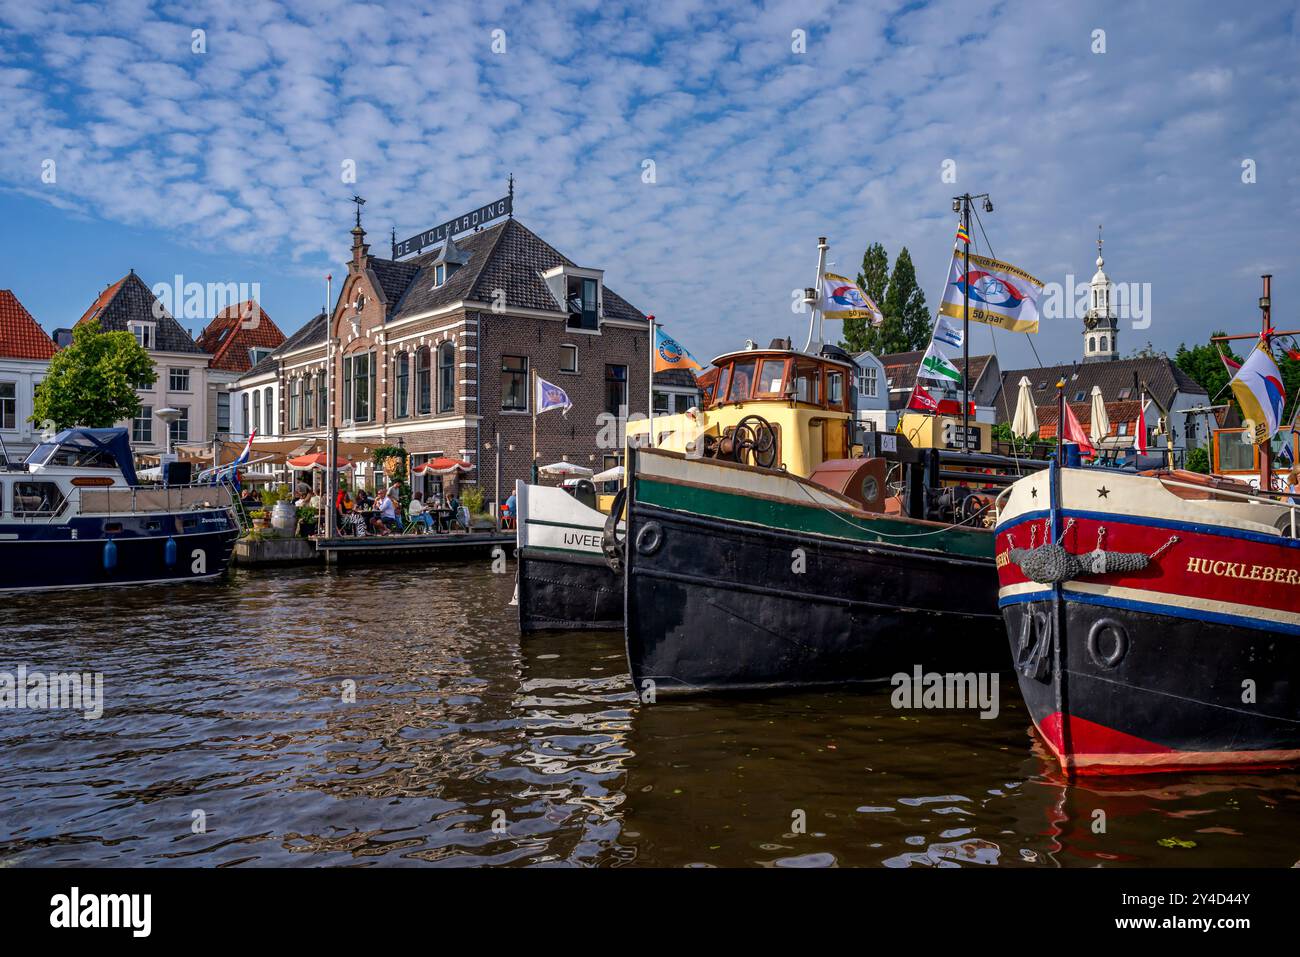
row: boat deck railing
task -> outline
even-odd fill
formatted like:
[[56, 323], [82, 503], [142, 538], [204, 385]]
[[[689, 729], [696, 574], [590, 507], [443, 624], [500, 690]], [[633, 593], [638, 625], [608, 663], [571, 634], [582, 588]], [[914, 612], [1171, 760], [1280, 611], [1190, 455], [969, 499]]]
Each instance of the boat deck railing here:
[[153, 488], [143, 487], [80, 488], [78, 496], [77, 515], [107, 515], [176, 512], [212, 509], [232, 509], [233, 499], [229, 486], [224, 485], [182, 485]]

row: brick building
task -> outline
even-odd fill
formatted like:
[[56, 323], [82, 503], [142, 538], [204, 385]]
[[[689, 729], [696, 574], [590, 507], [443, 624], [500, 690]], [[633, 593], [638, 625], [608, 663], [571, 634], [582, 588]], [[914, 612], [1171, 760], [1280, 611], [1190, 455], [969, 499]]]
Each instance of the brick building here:
[[[414, 466], [436, 458], [460, 459], [471, 466], [457, 481], [480, 484], [490, 500], [494, 495], [496, 454], [500, 452], [502, 490], [530, 474], [533, 457], [533, 376], [541, 377], [565, 389], [574, 406], [565, 415], [551, 411], [536, 417], [539, 464], [564, 459], [598, 470], [617, 461], [623, 437], [615, 430], [611, 449], [600, 445], [610, 435], [609, 420], [623, 410], [644, 415], [648, 404], [648, 322], [643, 314], [605, 285], [602, 269], [577, 265], [513, 217], [456, 238], [451, 229], [434, 250], [406, 259], [373, 256], [358, 217], [349, 264], [328, 322], [335, 341], [334, 419], [342, 440], [370, 445], [404, 444]], [[273, 413], [279, 437], [323, 435], [327, 415], [323, 393], [327, 351], [325, 321], [313, 321], [235, 384], [246, 395], [250, 386], [275, 397]]]

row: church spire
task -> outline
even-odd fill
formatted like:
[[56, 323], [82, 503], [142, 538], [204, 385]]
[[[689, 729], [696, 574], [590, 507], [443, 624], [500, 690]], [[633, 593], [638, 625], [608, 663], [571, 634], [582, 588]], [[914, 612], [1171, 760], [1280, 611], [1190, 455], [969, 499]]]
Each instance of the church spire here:
[[1084, 317], [1084, 362], [1108, 361], [1118, 359], [1119, 353], [1117, 340], [1118, 322], [1113, 311], [1113, 284], [1103, 269], [1104, 265], [1102, 227], [1098, 224], [1096, 272], [1089, 283], [1089, 306]]

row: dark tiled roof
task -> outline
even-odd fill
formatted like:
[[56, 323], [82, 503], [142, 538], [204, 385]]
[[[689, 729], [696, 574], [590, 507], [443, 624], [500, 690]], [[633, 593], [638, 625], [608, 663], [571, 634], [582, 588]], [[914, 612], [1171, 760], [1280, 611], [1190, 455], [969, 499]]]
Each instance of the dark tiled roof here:
[[265, 357], [240, 378], [249, 378], [276, 371], [280, 360], [287, 354], [300, 349], [325, 342], [327, 325], [325, 312], [320, 312], [289, 337], [269, 355]]
[[[1122, 422], [1131, 425], [1136, 422], [1139, 412], [1139, 401], [1135, 399], [1122, 401], [1104, 402], [1110, 427], [1108, 434], [1113, 435], [1118, 434], [1118, 427]], [[1054, 437], [1059, 416], [1057, 404], [1053, 402], [1046, 405], [1041, 405], [1036, 408], [1041, 438]], [[1091, 422], [1091, 401], [1085, 402], [1070, 402], [1069, 405], [1086, 432], [1090, 430]], [[1148, 407], [1148, 426], [1155, 426], [1152, 407]], [[1041, 432], [1044, 428], [1048, 429], [1047, 433]]]
[[413, 261], [394, 261], [376, 258], [372, 258], [370, 264], [391, 310], [395, 309], [421, 268]]
[[[218, 314], [201, 333], [197, 341], [200, 348], [213, 356], [211, 363], [212, 368], [244, 373], [252, 367], [250, 348], [276, 349], [286, 340], [284, 334], [256, 302], [250, 300], [229, 307]], [[244, 322], [256, 315], [256, 321]]]
[[669, 369], [654, 373], [653, 380], [656, 385], [690, 388], [698, 388], [695, 375], [690, 369]]
[[[879, 357], [885, 368], [885, 373], [892, 389], [912, 388], [925, 352], [920, 350], [906, 353], [888, 354]], [[969, 383], [970, 390], [974, 391], [984, 374], [992, 357], [992, 355], [970, 356], [972, 376]], [[958, 357], [951, 360], [959, 372], [965, 375], [965, 359]]]
[[102, 292], [77, 324], [97, 319], [103, 331], [129, 331], [128, 324], [133, 321], [154, 322], [156, 327], [155, 351], [200, 354], [205, 353], [172, 316], [163, 309], [150, 289], [135, 273], [131, 273]]
[[[1141, 385], [1145, 383], [1151, 396], [1162, 409], [1169, 410], [1176, 391], [1206, 395], [1206, 390], [1189, 377], [1168, 357], [1146, 357], [1098, 362], [1065, 364], [1048, 367], [1006, 371], [1002, 377], [1002, 390], [1007, 399], [1007, 408], [1014, 410], [1021, 376], [1028, 376], [1036, 405], [1055, 405], [1056, 382], [1064, 377], [1066, 395], [1073, 404], [1075, 395], [1081, 391], [1088, 397], [1094, 385], [1099, 386], [1105, 401], [1120, 401], [1120, 390], [1131, 389], [1130, 398], [1135, 398]], [[996, 405], [1000, 417], [1011, 414], [1003, 411], [1003, 402]]]
[[55, 344], [17, 298], [11, 290], [3, 289], [0, 293], [0, 357], [33, 360], [46, 360], [52, 357], [57, 350]]
[[[555, 311], [562, 309], [540, 274], [555, 267], [577, 265], [516, 220], [510, 219], [460, 239], [456, 245], [468, 256], [468, 263], [452, 273], [440, 288], [433, 288], [433, 267], [441, 251], [441, 247], [414, 259], [397, 263], [372, 258], [371, 264], [396, 275], [395, 267], [417, 267], [403, 295], [394, 298], [385, 286], [385, 293], [396, 308], [389, 319], [400, 319], [430, 311], [461, 300], [493, 302], [496, 289], [504, 290], [507, 306]], [[604, 314], [608, 318], [645, 322], [645, 316], [606, 285], [603, 291]]]

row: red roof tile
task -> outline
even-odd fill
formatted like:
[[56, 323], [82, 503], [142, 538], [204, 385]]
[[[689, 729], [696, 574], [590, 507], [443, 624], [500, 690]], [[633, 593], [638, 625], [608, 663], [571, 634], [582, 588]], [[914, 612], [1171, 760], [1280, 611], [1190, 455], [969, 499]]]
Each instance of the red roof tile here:
[[0, 357], [36, 360], [47, 360], [55, 354], [57, 347], [17, 298], [11, 290], [0, 290]]
[[250, 348], [275, 349], [285, 342], [285, 335], [256, 302], [250, 300], [227, 307], [210, 322], [197, 339], [199, 347], [212, 355], [211, 368], [243, 373], [249, 371], [253, 365], [249, 352]]

